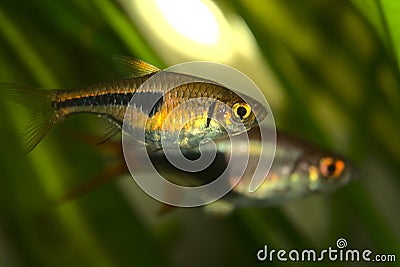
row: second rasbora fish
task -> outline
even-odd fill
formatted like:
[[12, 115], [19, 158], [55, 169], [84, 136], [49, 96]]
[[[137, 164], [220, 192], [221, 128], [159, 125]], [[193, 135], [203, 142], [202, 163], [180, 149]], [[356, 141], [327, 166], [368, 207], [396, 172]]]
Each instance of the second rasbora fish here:
[[[323, 193], [332, 191], [345, 185], [355, 176], [354, 168], [348, 160], [341, 156], [313, 145], [303, 140], [298, 139], [280, 132], [277, 133], [277, 143], [268, 136], [262, 141], [258, 126], [249, 131], [239, 136], [234, 141], [238, 147], [246, 145], [248, 134], [249, 150], [245, 152], [232, 151], [231, 139], [224, 139], [216, 142], [217, 155], [213, 163], [204, 170], [197, 173], [189, 173], [179, 170], [170, 164], [161, 151], [151, 155], [154, 166], [162, 173], [164, 178], [176, 184], [184, 186], [200, 186], [212, 182], [225, 172], [229, 183], [234, 186], [232, 190], [222, 198], [206, 206], [206, 210], [213, 213], [220, 214], [227, 213], [238, 207], [249, 207], [277, 205], [318, 192]], [[249, 186], [259, 164], [267, 164], [261, 157], [261, 150], [272, 151], [275, 146], [276, 150], [271, 168], [260, 186], [253, 192], [249, 192]], [[243, 175], [239, 177], [233, 175], [228, 168], [229, 163], [233, 165], [247, 161], [247, 155], [248, 159]], [[191, 149], [186, 151], [185, 156], [192, 159], [200, 157], [198, 150]], [[213, 147], [207, 146], [201, 150], [203, 154]], [[231, 161], [234, 153], [236, 161]], [[169, 160], [173, 162], [174, 158], [170, 156]]]
[[171, 146], [177, 145], [181, 148], [188, 148], [197, 147], [200, 141], [207, 139], [217, 140], [222, 139], [229, 134], [236, 135], [248, 130], [256, 125], [267, 116], [267, 110], [257, 101], [246, 96], [246, 100], [239, 94], [217, 83], [198, 77], [172, 72], [163, 71], [149, 64], [139, 60], [123, 57], [118, 59], [123, 68], [131, 73], [131, 77], [113, 82], [106, 83], [75, 90], [40, 90], [8, 83], [0, 83], [0, 88], [5, 91], [12, 99], [31, 108], [36, 112], [23, 132], [22, 139], [26, 152], [30, 152], [43, 138], [50, 131], [59, 123], [71, 115], [81, 113], [89, 113], [98, 115], [109, 119], [113, 125], [109, 132], [110, 136], [123, 128], [124, 132], [135, 136], [137, 132], [144, 133], [145, 137], [143, 141], [150, 152], [162, 148], [161, 136], [171, 140]]
[[[238, 137], [235, 141], [240, 146], [247, 143], [247, 133], [249, 144], [249, 161], [242, 177], [235, 177], [226, 169], [232, 156], [231, 141], [227, 139], [216, 142], [217, 154], [212, 164], [202, 171], [190, 173], [180, 170], [171, 164], [169, 160], [175, 161], [172, 155], [168, 160], [162, 150], [150, 155], [155, 168], [167, 180], [181, 186], [201, 186], [211, 182], [218, 178], [221, 174], [227, 170], [228, 182], [236, 184], [232, 190], [222, 198], [204, 207], [207, 211], [216, 214], [223, 215], [239, 207], [248, 207], [277, 205], [317, 193], [327, 193], [345, 185], [355, 177], [356, 173], [351, 163], [343, 157], [315, 146], [303, 140], [278, 132], [277, 137], [275, 157], [270, 170], [259, 188], [252, 193], [248, 190], [250, 182], [259, 163], [262, 145], [268, 152], [275, 144], [270, 138], [260, 139], [260, 133], [257, 126]], [[115, 142], [110, 142], [98, 149], [107, 149], [106, 153], [112, 153], [118, 160], [113, 162], [95, 179], [72, 190], [63, 199], [64, 201], [75, 198], [92, 190], [105, 183], [129, 172], [122, 154], [121, 146]], [[198, 149], [185, 150], [185, 156], [191, 159], [197, 159], [200, 155]], [[78, 135], [83, 139], [92, 143], [98, 141], [95, 137]], [[238, 160], [247, 161], [247, 153], [237, 152]], [[206, 152], [209, 147], [205, 147], [201, 152]], [[166, 196], [171, 192], [165, 192]]]

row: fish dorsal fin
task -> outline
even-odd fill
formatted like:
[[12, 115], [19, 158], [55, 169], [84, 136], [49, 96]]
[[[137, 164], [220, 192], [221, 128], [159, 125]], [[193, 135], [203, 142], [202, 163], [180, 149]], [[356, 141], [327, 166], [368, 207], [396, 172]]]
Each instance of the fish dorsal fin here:
[[125, 77], [138, 77], [160, 71], [160, 69], [150, 64], [139, 59], [137, 59], [125, 56], [115, 56], [117, 57], [113, 57], [117, 70]]

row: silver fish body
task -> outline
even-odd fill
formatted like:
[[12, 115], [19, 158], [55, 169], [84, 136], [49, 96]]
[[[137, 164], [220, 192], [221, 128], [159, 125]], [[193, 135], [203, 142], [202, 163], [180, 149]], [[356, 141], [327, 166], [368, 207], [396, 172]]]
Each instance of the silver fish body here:
[[[248, 166], [243, 176], [240, 181], [226, 198], [231, 203], [236, 206], [275, 205], [290, 200], [318, 192], [326, 192], [334, 190], [346, 184], [353, 178], [354, 174], [353, 168], [348, 160], [334, 153], [323, 150], [303, 141], [278, 132], [277, 139], [275, 156], [270, 171], [259, 188], [253, 192], [249, 192], [249, 184], [257, 167], [261, 144], [259, 139], [255, 137], [256, 129], [249, 132], [250, 136], [250, 154]], [[218, 150], [224, 153], [227, 160], [230, 156], [230, 146], [229, 141], [225, 140], [218, 143]], [[272, 151], [272, 144], [266, 139], [264, 146]], [[235, 176], [231, 178], [235, 181]]]
[[[318, 192], [322, 193], [331, 191], [347, 184], [354, 177], [354, 171], [349, 161], [336, 154], [316, 147], [306, 142], [278, 132], [275, 156], [270, 171], [256, 191], [250, 193], [249, 186], [259, 161], [261, 150], [261, 142], [267, 151], [273, 151], [274, 142], [268, 139], [261, 141], [258, 127], [246, 132], [249, 136], [249, 160], [245, 171], [242, 177], [234, 177], [228, 173], [230, 183], [236, 184], [232, 191], [221, 199], [211, 204], [207, 209], [218, 212], [225, 212], [222, 210], [231, 210], [236, 207], [245, 206], [264, 206], [275, 205]], [[210, 182], [217, 178], [225, 169], [233, 153], [239, 153], [231, 150], [231, 144], [229, 138], [216, 142], [217, 156], [211, 167], [199, 173], [188, 175], [168, 166], [168, 162], [163, 159], [162, 153], [152, 155], [154, 165], [171, 180], [177, 184], [189, 186], [199, 186]], [[196, 158], [200, 155], [193, 150], [188, 150], [185, 155], [191, 158]], [[240, 153], [235, 155], [236, 160], [247, 160], [247, 155]], [[247, 142], [244, 132], [236, 142]], [[201, 152], [207, 152], [204, 148]]]

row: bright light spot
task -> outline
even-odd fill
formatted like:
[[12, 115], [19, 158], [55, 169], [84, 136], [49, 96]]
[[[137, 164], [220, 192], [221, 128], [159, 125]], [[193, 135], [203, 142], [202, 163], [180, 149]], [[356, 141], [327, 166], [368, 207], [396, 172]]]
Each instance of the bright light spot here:
[[190, 39], [197, 42], [209, 45], [215, 44], [218, 40], [219, 34], [219, 27], [216, 19], [213, 13], [207, 5], [200, 0], [156, 0], [156, 4], [160, 11], [171, 26], [181, 34]]

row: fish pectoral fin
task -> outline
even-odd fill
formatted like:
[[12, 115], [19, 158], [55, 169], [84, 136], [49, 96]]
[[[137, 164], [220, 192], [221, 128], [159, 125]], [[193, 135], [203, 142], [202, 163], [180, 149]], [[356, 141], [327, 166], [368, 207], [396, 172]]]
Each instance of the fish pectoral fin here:
[[113, 57], [116, 68], [124, 77], [138, 77], [160, 71], [161, 69], [139, 59], [132, 58], [125, 56], [117, 56]]

